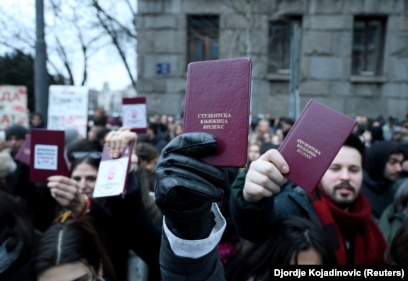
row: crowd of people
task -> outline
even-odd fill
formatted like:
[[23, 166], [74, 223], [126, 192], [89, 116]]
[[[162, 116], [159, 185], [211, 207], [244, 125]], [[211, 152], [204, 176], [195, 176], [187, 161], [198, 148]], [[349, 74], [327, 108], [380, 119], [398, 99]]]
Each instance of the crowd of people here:
[[[267, 115], [252, 119], [248, 139], [247, 163], [245, 167], [215, 167], [199, 159], [217, 151], [217, 141], [210, 133], [183, 133], [182, 118], [157, 114], [150, 117], [146, 134], [137, 134], [121, 126], [121, 118], [112, 118], [103, 110], [98, 110], [90, 121], [87, 136], [82, 136], [73, 128], [65, 129], [65, 151], [70, 164], [70, 175], [55, 175], [48, 178], [46, 183], [29, 182], [30, 165], [15, 158], [31, 130], [47, 128], [40, 113], [33, 114], [28, 127], [14, 124], [0, 132], [0, 276], [0, 280], [57, 280], [61, 281], [80, 280], [131, 280], [129, 261], [133, 254], [143, 261], [147, 269], [147, 281], [172, 280], [271, 280], [275, 267], [283, 265], [379, 265], [408, 264], [408, 122], [393, 118], [355, 116], [357, 124], [312, 192], [307, 192], [284, 177], [291, 169], [278, 149], [296, 120], [287, 117], [273, 118]], [[124, 195], [92, 198], [104, 145], [113, 158], [119, 157], [129, 142], [135, 142]]]

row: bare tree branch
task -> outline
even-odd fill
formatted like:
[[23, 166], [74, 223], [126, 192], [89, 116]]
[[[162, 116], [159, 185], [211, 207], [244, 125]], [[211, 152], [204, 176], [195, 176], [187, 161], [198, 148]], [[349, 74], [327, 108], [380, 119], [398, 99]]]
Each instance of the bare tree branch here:
[[[96, 15], [100, 25], [103, 28], [110, 38], [114, 47], [115, 47], [127, 71], [133, 87], [136, 89], [136, 80], [129, 65], [126, 54], [126, 50], [124, 48], [124, 44], [122, 44], [121, 39], [123, 36], [125, 40], [133, 39], [135, 43], [136, 48], [136, 40], [137, 36], [135, 30], [132, 30], [127, 27], [123, 25], [115, 18], [107, 13], [100, 5], [98, 0], [92, 0], [92, 4], [96, 11]], [[135, 18], [136, 14], [132, 14], [133, 16], [133, 22], [135, 22]], [[128, 2], [130, 1], [126, 1], [128, 6], [132, 5]]]

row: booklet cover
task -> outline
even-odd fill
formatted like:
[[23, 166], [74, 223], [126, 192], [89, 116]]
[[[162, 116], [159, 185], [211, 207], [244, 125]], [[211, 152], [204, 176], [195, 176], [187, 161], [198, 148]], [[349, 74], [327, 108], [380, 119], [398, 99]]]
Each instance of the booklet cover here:
[[133, 98], [122, 98], [122, 122], [124, 127], [129, 127], [133, 132], [143, 134], [147, 132], [147, 116], [146, 97], [137, 97]]
[[27, 134], [24, 142], [21, 146], [15, 157], [15, 159], [27, 165], [30, 165], [30, 140], [31, 138], [29, 134]]
[[108, 149], [106, 143], [104, 146], [101, 160], [98, 171], [97, 177], [93, 194], [93, 197], [103, 197], [114, 196], [126, 193], [126, 185], [129, 168], [130, 164], [130, 160], [133, 148], [134, 142], [131, 142], [126, 149], [122, 155], [118, 158], [114, 159], [110, 157], [108, 153]]
[[30, 181], [38, 183], [46, 183], [48, 177], [55, 175], [69, 176], [69, 167], [65, 153], [64, 138], [65, 134], [63, 130], [32, 129], [31, 133], [30, 148]]
[[209, 133], [216, 137], [218, 144], [216, 154], [203, 158], [206, 162], [216, 166], [233, 167], [242, 167], [246, 164], [248, 139], [252, 71], [251, 58], [236, 58], [197, 62], [188, 64], [184, 113], [183, 132], [204, 132]]
[[346, 139], [349, 135], [356, 124], [355, 120], [320, 103], [314, 100], [309, 100], [291, 129], [281, 144], [278, 149], [285, 159], [290, 167], [290, 172], [285, 176], [290, 180], [304, 189], [308, 192], [312, 191], [318, 183], [337, 154]]

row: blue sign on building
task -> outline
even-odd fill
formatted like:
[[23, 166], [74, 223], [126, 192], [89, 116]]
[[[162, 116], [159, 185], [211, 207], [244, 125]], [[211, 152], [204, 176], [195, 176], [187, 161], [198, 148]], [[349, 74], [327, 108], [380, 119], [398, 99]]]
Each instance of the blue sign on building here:
[[161, 75], [166, 75], [170, 74], [170, 63], [157, 63], [156, 66], [156, 74]]

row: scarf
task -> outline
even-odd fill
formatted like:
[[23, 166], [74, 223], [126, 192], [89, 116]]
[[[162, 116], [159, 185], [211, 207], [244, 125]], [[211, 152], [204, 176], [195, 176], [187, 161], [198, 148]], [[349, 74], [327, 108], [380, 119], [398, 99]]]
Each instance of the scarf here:
[[317, 215], [334, 248], [337, 261], [341, 265], [346, 264], [346, 252], [343, 234], [351, 229], [354, 230], [354, 235], [353, 264], [357, 265], [372, 264], [385, 264], [384, 255], [387, 246], [383, 235], [371, 216], [371, 207], [366, 197], [361, 192], [358, 196], [352, 207], [347, 211], [340, 208], [328, 197], [320, 184], [308, 195], [313, 205]]

